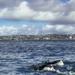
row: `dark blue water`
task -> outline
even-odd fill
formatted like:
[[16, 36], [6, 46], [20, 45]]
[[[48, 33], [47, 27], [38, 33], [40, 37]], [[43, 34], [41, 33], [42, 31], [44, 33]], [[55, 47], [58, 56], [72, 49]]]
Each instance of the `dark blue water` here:
[[[75, 75], [75, 41], [0, 41], [0, 75]], [[60, 71], [60, 73], [50, 72], [37, 71], [37, 72], [33, 70], [32, 65], [35, 64], [44, 63], [44, 61], [48, 60], [52, 61], [57, 60], [59, 59], [63, 61], [65, 65], [62, 67], [57, 67], [56, 69]]]

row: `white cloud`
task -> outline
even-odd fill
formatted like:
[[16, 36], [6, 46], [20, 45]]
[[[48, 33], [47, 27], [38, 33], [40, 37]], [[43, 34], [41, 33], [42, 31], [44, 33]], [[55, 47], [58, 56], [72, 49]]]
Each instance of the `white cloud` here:
[[[75, 4], [75, 0], [70, 0], [69, 2], [65, 3], [60, 2], [60, 0], [46, 0], [48, 1], [44, 0], [36, 0], [32, 2], [32, 5], [29, 4], [29, 2], [24, 1], [20, 3], [20, 5], [13, 8], [14, 9], [9, 8], [11, 9], [6, 8], [0, 9], [0, 19], [16, 20], [24, 20], [39, 21], [44, 21], [56, 24], [56, 23], [65, 24], [75, 24], [75, 16], [74, 18], [75, 14], [75, 7], [74, 9]], [[37, 1], [36, 4], [37, 5], [33, 4], [36, 2], [35, 1]], [[34, 7], [37, 9], [36, 11], [34, 8]], [[47, 7], [49, 9], [46, 9]], [[42, 10], [44, 10], [45, 8], [45, 11]], [[37, 6], [39, 7], [36, 7]]]
[[67, 25], [69, 26], [61, 25], [45, 25], [42, 29], [42, 33], [45, 34], [74, 34], [75, 33], [74, 28], [75, 30], [75, 26]]
[[[1, 9], [0, 15], [0, 19], [4, 19], [15, 20], [25, 20], [30, 19], [33, 14], [33, 11], [28, 7], [27, 6], [27, 2], [22, 2], [19, 6], [14, 8], [13, 10], [9, 10], [8, 8]], [[32, 13], [32, 14], [31, 15], [31, 13]]]
[[0, 27], [0, 36], [5, 35], [32, 35], [45, 34], [56, 34], [54, 33], [59, 34], [66, 34], [64, 33], [69, 34], [74, 34], [75, 32], [75, 26], [72, 26], [68, 25], [70, 26], [60, 25], [46, 25], [42, 27], [38, 28], [37, 27], [33, 25], [34, 26], [23, 25], [22, 26], [18, 28], [19, 27], [8, 26], [4, 26]]
[[[74, 25], [75, 23], [75, 0], [70, 0], [65, 3], [63, 3], [59, 0], [27, 0], [29, 1], [23, 0], [0, 0], [0, 21], [2, 18], [2, 20], [6, 19], [4, 20], [16, 20], [14, 21], [19, 20], [17, 21], [21, 20], [36, 21], [41, 21], [48, 22], [48, 25], [46, 25], [40, 28], [40, 29], [35, 26], [22, 25], [20, 28], [17, 28], [13, 26], [4, 26], [0, 27], [0, 34], [3, 35], [23, 34], [40, 34], [55, 33], [75, 33], [74, 29], [75, 29]], [[50, 22], [50, 26], [49, 24]]]
[[13, 35], [17, 34], [18, 31], [17, 28], [16, 28], [12, 26], [3, 26], [1, 27], [0, 28], [0, 35]]
[[1, 26], [0, 29], [0, 36], [5, 35], [35, 35], [36, 34], [37, 35], [38, 34], [38, 30], [36, 26], [35, 28], [34, 24], [33, 26], [23, 25], [20, 27], [8, 26]]
[[49, 30], [53, 29], [54, 26], [52, 25], [47, 25], [42, 28], [44, 30]]

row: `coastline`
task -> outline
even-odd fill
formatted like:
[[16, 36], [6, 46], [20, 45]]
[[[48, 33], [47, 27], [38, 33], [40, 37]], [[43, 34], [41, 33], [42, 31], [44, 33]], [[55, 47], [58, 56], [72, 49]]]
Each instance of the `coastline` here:
[[22, 40], [20, 41], [25, 40], [75, 40], [75, 34], [63, 34], [65, 35], [61, 34], [48, 34], [46, 35], [17, 35], [5, 36], [0, 36], [0, 40]]

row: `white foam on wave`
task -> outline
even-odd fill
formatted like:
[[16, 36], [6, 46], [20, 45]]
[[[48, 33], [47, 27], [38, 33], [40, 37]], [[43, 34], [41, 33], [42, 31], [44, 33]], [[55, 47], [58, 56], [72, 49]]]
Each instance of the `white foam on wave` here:
[[75, 72], [69, 71], [70, 72], [65, 71], [67, 72], [62, 72], [58, 70], [56, 71], [58, 74], [65, 75], [75, 75]]

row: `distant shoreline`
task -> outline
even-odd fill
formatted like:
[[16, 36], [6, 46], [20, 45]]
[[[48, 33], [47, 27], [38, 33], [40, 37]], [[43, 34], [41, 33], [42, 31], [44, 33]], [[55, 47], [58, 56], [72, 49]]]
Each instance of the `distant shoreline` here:
[[0, 36], [0, 40], [75, 40], [75, 34], [48, 34], [46, 35], [19, 35], [7, 36]]

